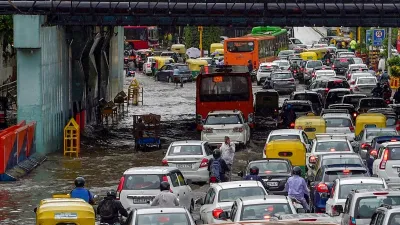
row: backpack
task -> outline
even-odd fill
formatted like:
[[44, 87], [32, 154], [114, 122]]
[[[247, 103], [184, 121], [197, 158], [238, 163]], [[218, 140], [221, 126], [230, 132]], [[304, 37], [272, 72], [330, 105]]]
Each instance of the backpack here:
[[220, 159], [215, 159], [217, 160], [213, 160], [211, 167], [211, 176], [212, 176], [216, 177], [218, 181], [221, 181], [221, 171], [222, 169]]
[[101, 218], [106, 219], [112, 219], [114, 216], [114, 201], [112, 200], [104, 200], [104, 201], [102, 205], [100, 210], [100, 214]]

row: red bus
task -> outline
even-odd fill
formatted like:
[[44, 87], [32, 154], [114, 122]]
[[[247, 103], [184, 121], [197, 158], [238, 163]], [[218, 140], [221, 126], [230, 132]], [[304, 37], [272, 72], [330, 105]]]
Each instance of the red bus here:
[[201, 130], [203, 126], [203, 122], [210, 111], [225, 110], [240, 110], [251, 127], [254, 127], [254, 116], [253, 97], [251, 77], [247, 67], [243, 66], [206, 66], [202, 68], [196, 80], [196, 117], [197, 129]]
[[158, 28], [155, 26], [124, 26], [125, 41], [132, 45], [132, 49], [138, 50], [158, 47], [159, 43], [158, 42]]

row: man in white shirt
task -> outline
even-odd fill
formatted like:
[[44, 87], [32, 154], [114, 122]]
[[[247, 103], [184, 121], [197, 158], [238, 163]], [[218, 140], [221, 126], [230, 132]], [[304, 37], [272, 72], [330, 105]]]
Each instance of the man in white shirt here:
[[235, 144], [230, 142], [230, 138], [227, 136], [225, 136], [225, 142], [221, 145], [220, 149], [222, 153], [222, 159], [224, 159], [229, 169], [229, 171], [227, 174], [227, 181], [231, 181], [232, 170], [232, 166], [235, 152]]
[[378, 71], [380, 71], [384, 72], [386, 68], [385, 61], [384, 57], [382, 56], [380, 56], [380, 59], [378, 63]]

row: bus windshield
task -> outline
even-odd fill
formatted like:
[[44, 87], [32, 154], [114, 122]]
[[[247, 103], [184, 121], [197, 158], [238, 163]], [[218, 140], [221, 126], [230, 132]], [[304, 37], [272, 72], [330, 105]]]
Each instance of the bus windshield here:
[[213, 102], [236, 101], [248, 101], [251, 94], [249, 88], [248, 78], [246, 76], [230, 75], [223, 75], [219, 76], [215, 76], [203, 77], [200, 84], [200, 101], [205, 102]]
[[139, 28], [126, 28], [124, 29], [126, 40], [140, 40], [144, 41], [147, 40], [147, 28], [143, 27]]
[[227, 42], [227, 48], [229, 52], [252, 52], [254, 49], [254, 42], [252, 41], [229, 41], [231, 42]]

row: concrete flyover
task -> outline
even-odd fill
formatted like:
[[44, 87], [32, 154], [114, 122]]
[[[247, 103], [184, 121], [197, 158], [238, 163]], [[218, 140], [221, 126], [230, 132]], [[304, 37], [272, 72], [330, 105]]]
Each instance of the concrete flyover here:
[[299, 0], [278, 1], [274, 0], [206, 0], [199, 1], [193, 0], [143, 0], [134, 2], [119, 0], [102, 0], [48, 1], [42, 0], [10, 1], [0, 0], [0, 14], [36, 14], [49, 15], [46, 23], [62, 25], [130, 25], [134, 24], [149, 25], [168, 25], [239, 26], [271, 25], [306, 26], [390, 26], [395, 27], [400, 25], [400, 0], [321, 0], [317, 1]]

